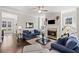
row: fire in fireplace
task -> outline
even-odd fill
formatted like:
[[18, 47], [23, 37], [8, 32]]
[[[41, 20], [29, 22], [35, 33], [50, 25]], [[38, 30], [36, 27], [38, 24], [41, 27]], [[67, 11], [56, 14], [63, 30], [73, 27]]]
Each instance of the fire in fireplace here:
[[56, 38], [57, 36], [57, 31], [49, 30], [48, 31], [48, 37], [51, 38]]

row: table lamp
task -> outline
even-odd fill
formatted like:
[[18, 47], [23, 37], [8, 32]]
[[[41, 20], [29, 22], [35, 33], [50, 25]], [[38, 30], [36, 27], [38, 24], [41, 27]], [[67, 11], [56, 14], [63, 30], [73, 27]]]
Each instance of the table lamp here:
[[22, 32], [22, 26], [18, 26], [18, 28], [17, 32], [20, 33]]

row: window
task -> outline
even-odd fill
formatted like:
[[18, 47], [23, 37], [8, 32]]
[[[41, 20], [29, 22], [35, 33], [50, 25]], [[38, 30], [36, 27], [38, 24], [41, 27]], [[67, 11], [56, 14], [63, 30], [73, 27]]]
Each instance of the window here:
[[2, 21], [2, 27], [6, 27], [6, 21]]
[[11, 27], [11, 23], [12, 22], [8, 21], [8, 27]]

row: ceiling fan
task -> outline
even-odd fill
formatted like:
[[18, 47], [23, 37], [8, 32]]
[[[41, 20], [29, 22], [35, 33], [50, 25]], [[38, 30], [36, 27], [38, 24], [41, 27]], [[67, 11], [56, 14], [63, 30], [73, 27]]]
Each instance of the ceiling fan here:
[[47, 12], [48, 10], [43, 6], [38, 6], [34, 7], [34, 10], [38, 12], [39, 13]]

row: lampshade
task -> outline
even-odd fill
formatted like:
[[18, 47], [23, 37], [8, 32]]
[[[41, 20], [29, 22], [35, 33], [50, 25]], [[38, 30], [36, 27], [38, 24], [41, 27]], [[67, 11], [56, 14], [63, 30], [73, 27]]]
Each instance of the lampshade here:
[[18, 26], [18, 29], [22, 29], [22, 26]]
[[17, 33], [21, 33], [22, 31], [22, 26], [18, 26], [17, 29]]
[[43, 11], [39, 10], [38, 9], [38, 13], [41, 13]]

